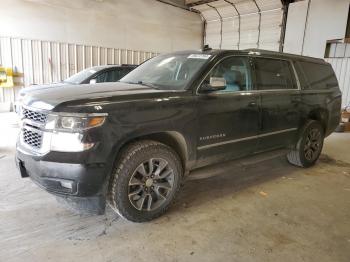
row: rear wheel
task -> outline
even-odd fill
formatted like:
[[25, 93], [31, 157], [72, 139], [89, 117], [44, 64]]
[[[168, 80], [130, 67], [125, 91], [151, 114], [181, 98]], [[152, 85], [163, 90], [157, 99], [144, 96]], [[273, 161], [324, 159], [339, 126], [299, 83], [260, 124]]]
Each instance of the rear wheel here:
[[111, 180], [109, 192], [109, 202], [112, 208], [123, 217], [131, 221], [138, 222], [143, 222], [151, 220], [163, 214], [169, 207], [173, 201], [180, 186], [182, 174], [182, 167], [180, 159], [176, 153], [169, 147], [163, 144], [153, 141], [140, 141], [129, 145], [124, 149]]
[[322, 125], [317, 121], [311, 120], [304, 126], [302, 130], [298, 141], [295, 147], [287, 156], [288, 161], [292, 164], [302, 167], [309, 167], [315, 164], [319, 157], [321, 153], [323, 145], [324, 139], [324, 130]]

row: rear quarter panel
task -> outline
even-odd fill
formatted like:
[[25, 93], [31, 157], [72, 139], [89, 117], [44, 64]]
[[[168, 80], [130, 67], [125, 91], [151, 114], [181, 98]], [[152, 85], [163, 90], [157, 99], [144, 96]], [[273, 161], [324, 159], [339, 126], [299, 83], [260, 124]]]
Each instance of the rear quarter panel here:
[[[303, 122], [310, 118], [310, 115], [319, 115], [324, 119], [325, 131], [325, 135], [327, 136], [332, 133], [339, 124], [341, 111], [341, 92], [334, 72], [330, 64], [322, 61], [314, 64], [313, 61], [304, 60], [296, 62], [296, 67], [301, 85], [302, 109]], [[309, 63], [310, 67], [304, 66]], [[318, 66], [320, 70], [317, 70]], [[303, 61], [304, 65], [302, 66]]]
[[333, 132], [338, 125], [340, 120], [341, 102], [341, 93], [338, 87], [330, 90], [301, 90], [302, 98], [302, 106], [303, 110], [302, 117], [304, 123], [312, 113], [318, 114], [326, 113], [326, 120], [325, 135], [327, 136]]

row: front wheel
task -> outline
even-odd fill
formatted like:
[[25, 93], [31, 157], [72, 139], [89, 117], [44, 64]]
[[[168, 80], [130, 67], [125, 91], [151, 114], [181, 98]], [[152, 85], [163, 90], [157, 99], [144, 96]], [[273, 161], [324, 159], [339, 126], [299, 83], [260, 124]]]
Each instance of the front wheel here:
[[166, 145], [153, 141], [140, 141], [128, 145], [123, 151], [111, 179], [109, 190], [109, 204], [117, 213], [128, 220], [135, 222], [143, 222], [151, 220], [163, 214], [168, 208], [173, 201], [180, 186], [183, 171], [180, 159], [176, 152]]
[[292, 164], [297, 166], [304, 167], [309, 167], [315, 164], [319, 157], [321, 153], [323, 145], [324, 139], [324, 129], [320, 122], [312, 120], [305, 125], [301, 131], [300, 136], [297, 143], [295, 147], [287, 156], [288, 161]]

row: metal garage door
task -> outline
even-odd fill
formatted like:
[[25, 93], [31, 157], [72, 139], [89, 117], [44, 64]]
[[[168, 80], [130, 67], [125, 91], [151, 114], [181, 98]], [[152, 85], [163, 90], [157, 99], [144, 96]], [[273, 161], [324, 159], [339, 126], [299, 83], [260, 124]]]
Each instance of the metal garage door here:
[[200, 12], [205, 22], [205, 30], [204, 43], [213, 48], [220, 49], [237, 49], [258, 48], [277, 51], [280, 50], [281, 31], [283, 20], [283, 6], [280, 0], [219, 0], [215, 1], [207, 1], [203, 4], [197, 4], [204, 1], [194, 2], [191, 4], [191, 8]]
[[36, 84], [44, 84], [61, 81], [66, 78], [88, 67], [100, 65], [113, 64], [139, 64], [147, 59], [158, 55], [158, 53], [145, 51], [121, 49], [77, 44], [24, 39], [5, 37], [0, 37], [0, 65], [12, 69], [19, 77], [15, 78], [15, 86], [10, 88], [4, 87], [0, 87], [0, 102], [14, 102], [16, 96], [20, 88]]
[[325, 60], [331, 64], [334, 70], [337, 77], [342, 94], [342, 107], [350, 106], [350, 43], [347, 43], [347, 38], [342, 40], [335, 40], [329, 41], [329, 47]]

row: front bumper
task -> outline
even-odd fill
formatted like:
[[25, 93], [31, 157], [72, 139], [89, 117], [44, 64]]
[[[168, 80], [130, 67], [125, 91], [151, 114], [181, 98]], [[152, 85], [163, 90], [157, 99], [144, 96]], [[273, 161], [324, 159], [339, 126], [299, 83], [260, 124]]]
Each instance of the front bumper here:
[[[53, 162], [49, 160], [34, 156], [24, 150], [17, 148], [16, 157], [16, 164], [20, 172], [22, 177], [29, 177], [42, 188], [49, 192], [59, 196], [65, 196], [88, 197], [103, 195], [107, 173], [106, 166], [102, 164], [71, 163]], [[54, 152], [50, 152], [52, 160], [52, 154], [56, 154]], [[68, 159], [70, 154], [65, 154]]]

